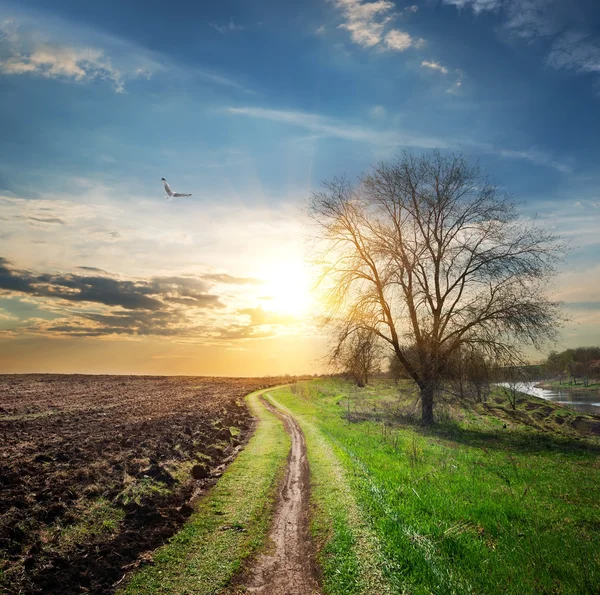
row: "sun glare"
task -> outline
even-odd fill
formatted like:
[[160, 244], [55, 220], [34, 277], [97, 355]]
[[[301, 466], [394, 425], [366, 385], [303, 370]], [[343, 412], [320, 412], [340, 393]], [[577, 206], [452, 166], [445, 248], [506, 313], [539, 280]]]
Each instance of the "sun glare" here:
[[263, 271], [262, 277], [267, 281], [264, 287], [264, 309], [277, 313], [298, 316], [306, 315], [311, 309], [314, 300], [311, 291], [311, 278], [308, 266], [302, 259], [283, 262], [276, 262]]

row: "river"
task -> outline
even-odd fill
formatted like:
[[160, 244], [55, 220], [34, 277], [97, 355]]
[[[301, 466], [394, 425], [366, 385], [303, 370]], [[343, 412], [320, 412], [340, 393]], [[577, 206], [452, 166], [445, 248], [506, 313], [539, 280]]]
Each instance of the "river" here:
[[[540, 398], [558, 403], [582, 412], [600, 415], [600, 395], [597, 390], [579, 391], [572, 391], [567, 388], [555, 389], [545, 389], [536, 387], [537, 382], [523, 382], [517, 384], [517, 390], [524, 393]], [[500, 386], [507, 385], [507, 383], [499, 383]]]

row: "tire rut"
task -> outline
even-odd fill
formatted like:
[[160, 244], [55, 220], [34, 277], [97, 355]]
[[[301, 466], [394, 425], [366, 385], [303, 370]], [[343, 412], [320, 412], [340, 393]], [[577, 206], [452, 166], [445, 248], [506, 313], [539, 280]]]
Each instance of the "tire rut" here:
[[269, 536], [275, 549], [262, 554], [248, 572], [245, 588], [247, 592], [265, 595], [313, 595], [321, 593], [317, 578], [316, 566], [309, 528], [310, 471], [307, 458], [305, 438], [300, 427], [294, 418], [278, 409], [264, 399], [260, 399], [266, 408], [281, 419], [291, 438], [291, 448], [285, 478], [281, 486], [272, 526]]

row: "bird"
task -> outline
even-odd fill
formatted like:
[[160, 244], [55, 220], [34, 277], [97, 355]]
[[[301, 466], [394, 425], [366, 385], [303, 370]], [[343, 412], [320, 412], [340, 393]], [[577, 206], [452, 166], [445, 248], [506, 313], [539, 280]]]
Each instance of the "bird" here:
[[192, 196], [192, 194], [180, 193], [174, 193], [171, 189], [168, 183], [164, 177], [163, 176], [162, 180], [165, 191], [168, 196], [170, 201], [172, 198], [176, 198], [187, 197]]

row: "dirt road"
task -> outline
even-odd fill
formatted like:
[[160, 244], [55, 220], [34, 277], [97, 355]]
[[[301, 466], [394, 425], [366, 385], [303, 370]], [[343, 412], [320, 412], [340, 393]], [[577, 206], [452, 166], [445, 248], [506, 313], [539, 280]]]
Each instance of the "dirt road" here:
[[261, 555], [251, 569], [245, 585], [247, 592], [268, 595], [311, 595], [320, 593], [316, 576], [314, 559], [309, 530], [309, 512], [310, 478], [304, 436], [297, 422], [289, 415], [275, 408], [267, 401], [263, 400], [264, 406], [281, 419], [291, 437], [292, 442], [285, 479], [281, 487], [270, 536], [275, 548]]

